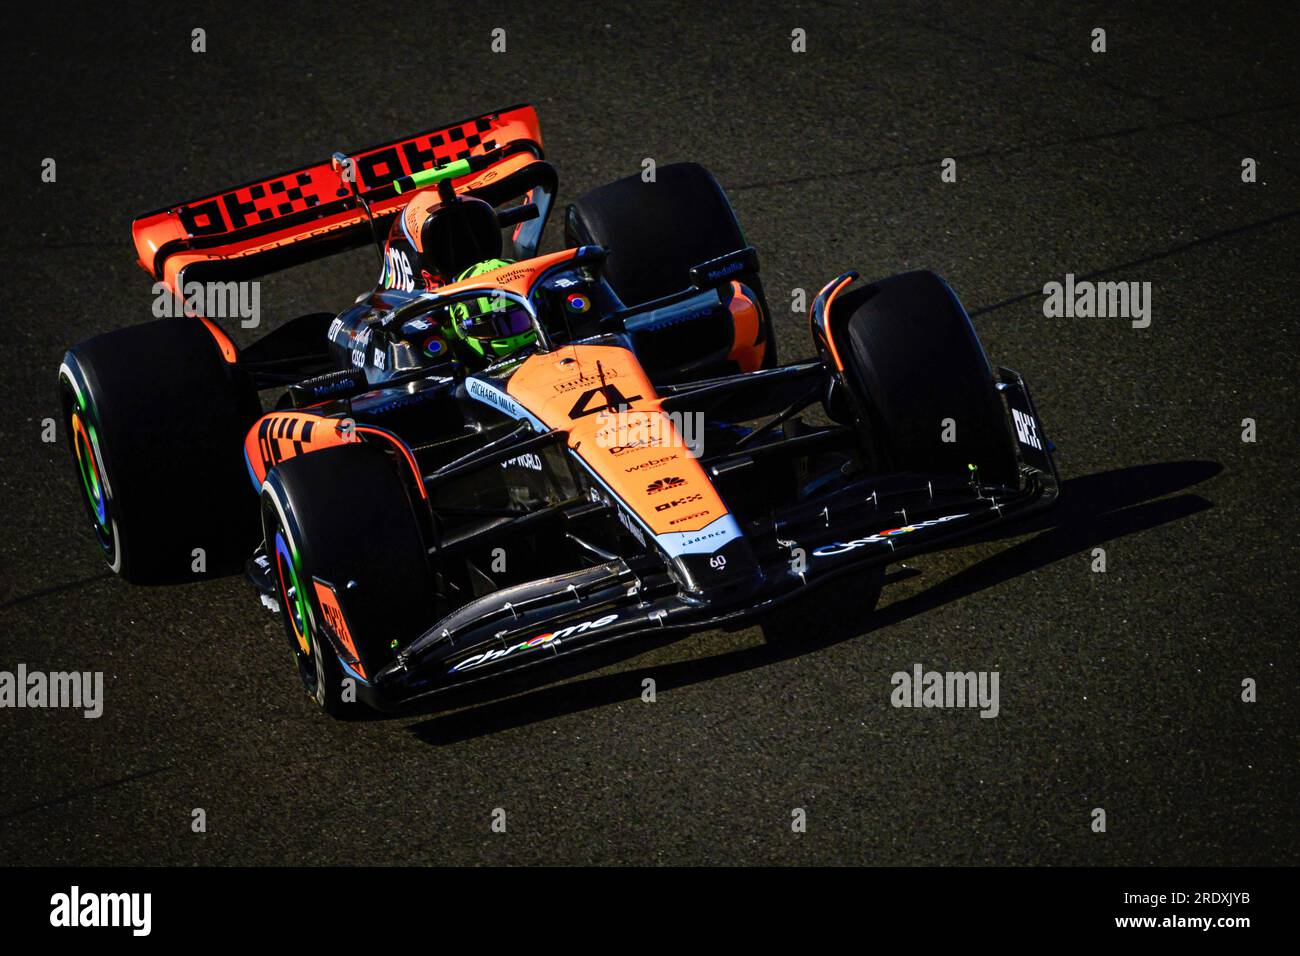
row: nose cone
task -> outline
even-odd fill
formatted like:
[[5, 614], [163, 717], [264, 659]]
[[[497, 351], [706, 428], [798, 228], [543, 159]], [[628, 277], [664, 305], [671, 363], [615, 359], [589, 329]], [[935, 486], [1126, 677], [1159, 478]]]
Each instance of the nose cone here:
[[764, 575], [747, 540], [741, 536], [728, 542], [712, 553], [691, 553], [678, 556], [672, 563], [673, 576], [687, 596], [705, 603], [722, 606], [747, 603], [747, 599], [760, 588], [764, 580]]

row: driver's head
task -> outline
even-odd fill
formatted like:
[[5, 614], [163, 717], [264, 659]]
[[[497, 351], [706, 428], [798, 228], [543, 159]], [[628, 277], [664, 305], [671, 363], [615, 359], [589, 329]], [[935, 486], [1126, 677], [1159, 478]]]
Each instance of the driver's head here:
[[[536, 334], [526, 311], [510, 300], [486, 294], [479, 298], [456, 303], [449, 308], [453, 330], [470, 348], [486, 359], [491, 360], [505, 356], [536, 340]], [[455, 281], [459, 282], [509, 265], [508, 260], [490, 259], [478, 263], [458, 275]]]

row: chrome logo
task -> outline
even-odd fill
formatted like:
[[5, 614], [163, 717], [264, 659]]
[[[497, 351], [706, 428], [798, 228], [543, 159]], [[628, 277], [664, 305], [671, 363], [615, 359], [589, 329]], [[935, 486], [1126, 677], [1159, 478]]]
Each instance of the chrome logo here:
[[557, 646], [564, 638], [604, 627], [618, 619], [618, 614], [610, 614], [600, 618], [539, 635], [528, 640], [503, 648], [473, 655], [461, 661], [451, 668], [447, 673], [456, 673], [496, 661], [520, 651], [526, 651], [545, 646]]
[[966, 513], [939, 518], [881, 531], [867, 537], [846, 542], [836, 542], [813, 551], [813, 555], [818, 557], [833, 556], [846, 553], [869, 544], [883, 542], [893, 537], [909, 533], [929, 527], [969, 516]]

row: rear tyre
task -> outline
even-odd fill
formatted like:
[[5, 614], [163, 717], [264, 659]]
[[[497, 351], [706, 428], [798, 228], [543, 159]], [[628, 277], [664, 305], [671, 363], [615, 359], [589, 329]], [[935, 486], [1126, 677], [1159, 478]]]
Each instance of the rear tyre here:
[[1003, 404], [997, 393], [990, 365], [968, 316], [945, 281], [930, 271], [917, 271], [895, 276], [848, 292], [835, 302], [831, 333], [839, 339], [846, 380], [869, 424], [866, 438], [883, 465], [898, 471], [965, 474], [971, 464], [977, 467], [981, 482], [1015, 485], [1019, 479], [1016, 452]]
[[278, 597], [290, 649], [300, 680], [319, 706], [335, 717], [356, 717], [366, 713], [353, 690], [393, 660], [395, 649], [411, 641], [434, 621], [433, 580], [413, 498], [394, 460], [378, 445], [355, 443], [303, 455], [281, 462], [268, 473], [261, 497], [266, 553], [277, 576]]
[[125, 328], [89, 339], [66, 352], [60, 371], [59, 384], [65, 431], [82, 494], [98, 543], [112, 569], [135, 583], [173, 582], [236, 569], [257, 542], [257, 507], [242, 454], [246, 431], [262, 412], [252, 381], [225, 360], [215, 339], [197, 318], [173, 318]]
[[[568, 207], [565, 224], [566, 246], [602, 245], [609, 253], [602, 271], [619, 298], [630, 307], [686, 289], [691, 267], [747, 246], [732, 206], [718, 182], [703, 166], [691, 162], [658, 166], [655, 182], [644, 182], [639, 175], [630, 176], [588, 192]], [[777, 360], [770, 316], [757, 275], [740, 278], [757, 293], [762, 311], [766, 344], [764, 367], [773, 367]]]

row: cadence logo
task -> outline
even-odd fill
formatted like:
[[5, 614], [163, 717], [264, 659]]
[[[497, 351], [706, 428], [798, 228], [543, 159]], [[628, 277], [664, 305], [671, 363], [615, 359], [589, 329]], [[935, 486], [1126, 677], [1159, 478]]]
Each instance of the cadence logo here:
[[452, 667], [448, 673], [455, 673], [493, 662], [520, 651], [527, 651], [543, 646], [557, 644], [564, 638], [607, 626], [618, 618], [618, 614], [611, 614], [595, 620], [586, 622], [539, 635], [533, 638], [508, 647], [471, 656]]
[[968, 516], [967, 514], [959, 514], [915, 523], [892, 529], [882, 531], [867, 537], [846, 542], [837, 542], [814, 550], [813, 554], [818, 557], [839, 555], [873, 543], [881, 542], [893, 537], [901, 535]]
[[52, 896], [50, 922], [53, 927], [64, 928], [89, 927], [131, 927], [134, 936], [148, 936], [151, 931], [151, 893], [81, 893], [78, 886], [73, 885], [68, 893], [57, 893]]

